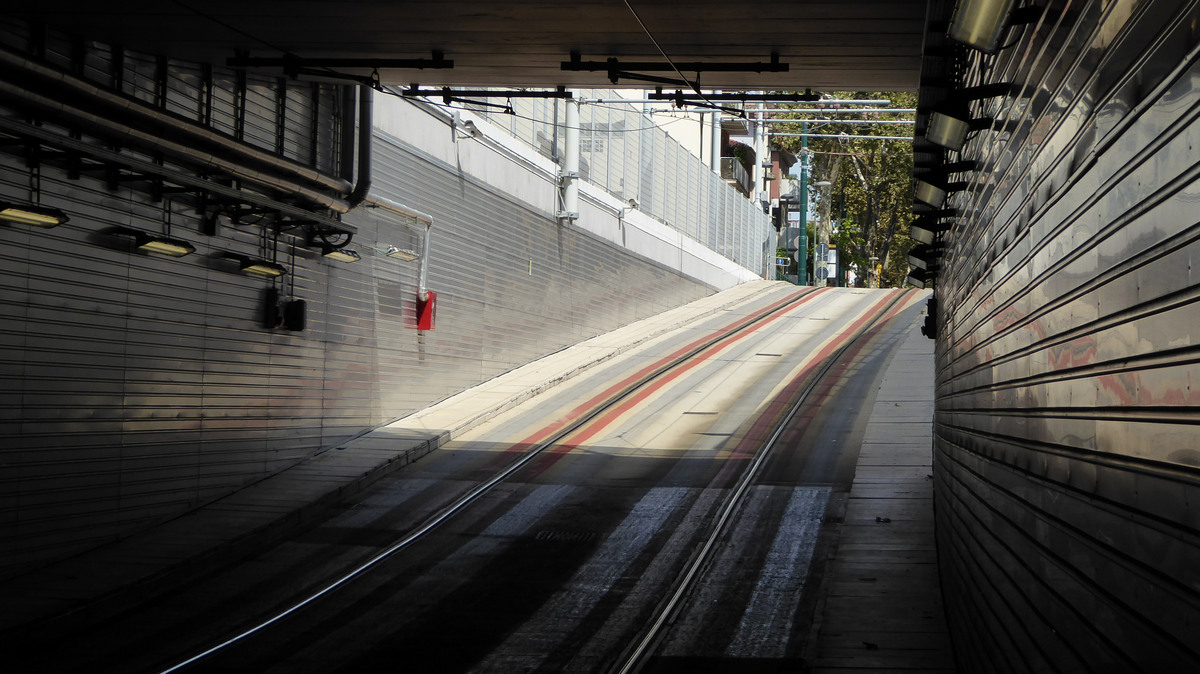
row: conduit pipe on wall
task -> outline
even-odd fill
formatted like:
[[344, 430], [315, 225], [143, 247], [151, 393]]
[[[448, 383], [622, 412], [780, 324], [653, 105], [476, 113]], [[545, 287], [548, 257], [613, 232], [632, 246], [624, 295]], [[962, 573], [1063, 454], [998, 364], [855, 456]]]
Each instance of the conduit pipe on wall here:
[[[362, 203], [368, 195], [371, 185], [371, 171], [373, 132], [373, 88], [361, 84], [359, 88], [358, 113], [358, 138], [356, 183], [353, 190], [346, 200], [348, 206], [352, 209]], [[347, 115], [344, 123], [350, 123], [351, 116]]]
[[33, 92], [8, 82], [0, 81], [0, 99], [13, 100], [65, 119], [66, 123], [87, 126], [106, 138], [119, 143], [151, 149], [182, 160], [186, 163], [205, 166], [264, 187], [297, 196], [320, 207], [343, 213], [350, 211], [352, 206], [345, 200], [268, 173], [264, 173], [191, 147], [180, 144], [102, 117]]
[[357, 231], [355, 227], [313, 212], [296, 204], [279, 201], [264, 195], [209, 181], [204, 178], [145, 159], [120, 154], [112, 150], [104, 149], [41, 127], [31, 127], [24, 122], [0, 116], [0, 129], [7, 133], [31, 138], [42, 144], [95, 158], [103, 162], [128, 166], [133, 171], [159, 176], [171, 183], [213, 193], [230, 200], [239, 200], [282, 213], [299, 220], [309, 220], [336, 230], [341, 230], [351, 233]]
[[383, 197], [366, 197], [365, 202], [368, 206], [380, 208], [394, 213], [413, 218], [423, 223], [425, 227], [422, 243], [419, 264], [417, 293], [421, 301], [429, 301], [429, 292], [427, 286], [431, 231], [433, 223], [432, 217], [426, 214], [399, 203]]
[[157, 109], [130, 97], [98, 86], [67, 73], [31, 60], [11, 51], [0, 49], [0, 68], [8, 81], [23, 84], [25, 89], [38, 91], [53, 96], [52, 100], [75, 100], [96, 106], [96, 117], [103, 116], [111, 122], [154, 132], [145, 135], [151, 138], [171, 137], [178, 145], [206, 149], [195, 151], [221, 155], [226, 161], [236, 164], [259, 165], [258, 174], [266, 171], [277, 172], [281, 182], [302, 181], [341, 195], [347, 194], [353, 189], [350, 182], [256, 148], [206, 127]]
[[721, 175], [722, 141], [722, 115], [720, 110], [714, 110], [711, 116], [712, 127], [710, 131], [711, 146], [710, 167], [713, 172], [719, 176]]
[[566, 103], [565, 140], [562, 171], [560, 175], [562, 194], [562, 209], [556, 216], [562, 221], [573, 221], [579, 217], [578, 187], [580, 159], [580, 104], [576, 98], [567, 98]]

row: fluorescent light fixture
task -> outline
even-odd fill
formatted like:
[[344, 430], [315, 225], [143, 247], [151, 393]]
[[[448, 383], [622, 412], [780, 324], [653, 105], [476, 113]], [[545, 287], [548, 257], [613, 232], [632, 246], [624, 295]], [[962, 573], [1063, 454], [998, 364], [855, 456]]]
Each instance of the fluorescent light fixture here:
[[997, 50], [1005, 29], [1008, 27], [1015, 0], [959, 0], [952, 16], [948, 33], [948, 38], [985, 52], [991, 53]]
[[327, 258], [343, 262], [352, 263], [362, 260], [360, 256], [357, 252], [343, 248], [334, 247], [326, 244], [322, 246], [322, 255]]
[[153, 236], [142, 233], [135, 237], [137, 249], [172, 257], [182, 257], [195, 252], [194, 246], [188, 242], [178, 239]]
[[247, 258], [242, 260], [240, 270], [242, 273], [263, 278], [277, 278], [286, 274], [288, 270], [282, 265], [265, 260]]
[[415, 261], [421, 256], [416, 252], [411, 250], [398, 248], [394, 246], [389, 246], [385, 254], [388, 257], [408, 261]]
[[143, 252], [154, 253], [176, 258], [185, 256], [195, 252], [195, 247], [189, 242], [179, 239], [169, 237], [154, 235], [135, 229], [124, 227], [115, 227], [109, 231], [115, 235], [132, 238], [136, 249]]
[[46, 228], [54, 227], [69, 221], [69, 217], [60, 210], [36, 205], [28, 205], [0, 202], [0, 220], [21, 224], [31, 225]]
[[238, 254], [226, 252], [222, 254], [224, 258], [235, 261], [239, 264], [239, 271], [247, 275], [271, 279], [280, 277], [287, 273], [287, 268], [282, 265], [264, 259], [254, 258]]

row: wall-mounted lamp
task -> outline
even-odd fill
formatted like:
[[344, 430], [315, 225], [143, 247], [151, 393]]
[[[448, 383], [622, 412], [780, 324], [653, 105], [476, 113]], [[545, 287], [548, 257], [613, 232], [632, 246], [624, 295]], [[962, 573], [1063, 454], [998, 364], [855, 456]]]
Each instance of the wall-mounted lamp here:
[[927, 216], [922, 216], [915, 219], [910, 227], [910, 237], [916, 241], [923, 244], [932, 244], [938, 236], [950, 228], [950, 223], [944, 222], [940, 222], [938, 218]]
[[389, 246], [385, 253], [387, 257], [398, 259], [411, 262], [420, 258], [420, 254], [415, 251], [407, 249], [401, 249], [394, 246]]
[[960, 0], [957, 4], [951, 19], [947, 36], [951, 39], [987, 53], [993, 53], [1001, 47], [1000, 43], [1006, 29], [1010, 26], [1031, 23], [1041, 15], [1042, 9], [1035, 6], [1027, 6], [1014, 10], [1015, 0]]
[[182, 257], [195, 252], [195, 247], [189, 242], [179, 239], [163, 236], [153, 235], [136, 229], [121, 227], [117, 227], [110, 231], [115, 235], [132, 238], [136, 249], [145, 252], [154, 253], [177, 258]]
[[970, 133], [988, 128], [993, 124], [994, 120], [989, 117], [973, 118], [969, 105], [971, 101], [1002, 96], [1012, 92], [1013, 86], [1007, 83], [997, 83], [965, 88], [951, 92], [945, 101], [937, 105], [930, 111], [929, 120], [924, 135], [927, 141], [954, 151], [961, 151]]
[[964, 105], [961, 111], [953, 112], [948, 108], [935, 109], [931, 112], [925, 135], [927, 141], [954, 151], [961, 151], [968, 136], [972, 132], [988, 128], [994, 121], [990, 118], [971, 118]]
[[235, 261], [239, 264], [239, 271], [247, 275], [271, 279], [277, 278], [286, 274], [288, 270], [284, 266], [267, 260], [230, 253], [223, 253], [223, 257]]
[[918, 268], [927, 271], [936, 270], [937, 267], [944, 250], [942, 246], [934, 244], [921, 244], [913, 247], [909, 252], [908, 257], [909, 264], [914, 268]]
[[18, 204], [6, 202], [0, 202], [0, 220], [21, 224], [31, 225], [44, 228], [56, 227], [69, 221], [69, 217], [60, 210], [31, 204]]
[[916, 268], [911, 268], [907, 278], [907, 282], [914, 287], [923, 289], [935, 279], [935, 275], [924, 269]]
[[938, 209], [942, 207], [950, 193], [963, 190], [968, 186], [966, 182], [940, 183], [929, 180], [925, 180], [918, 178], [915, 182], [914, 196], [916, 200]]
[[327, 258], [343, 262], [351, 263], [361, 261], [361, 256], [355, 251], [346, 249], [346, 248], [335, 247], [328, 244], [322, 244], [322, 255]]

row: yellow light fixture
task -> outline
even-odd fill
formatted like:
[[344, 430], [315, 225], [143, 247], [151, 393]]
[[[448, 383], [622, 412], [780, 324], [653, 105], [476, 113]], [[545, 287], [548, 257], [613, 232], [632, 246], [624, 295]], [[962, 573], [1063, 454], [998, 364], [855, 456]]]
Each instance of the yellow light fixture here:
[[140, 250], [178, 258], [195, 252], [194, 246], [186, 241], [165, 237], [157, 237], [142, 233], [136, 236], [136, 248]]
[[242, 262], [240, 269], [242, 273], [263, 278], [277, 278], [286, 274], [287, 270], [284, 266], [265, 260], [245, 258]]
[[274, 279], [284, 275], [289, 271], [282, 265], [263, 259], [227, 252], [220, 256], [238, 263], [238, 269], [241, 273], [262, 278]]
[[322, 255], [327, 258], [343, 262], [351, 263], [360, 261], [361, 257], [357, 252], [344, 248], [336, 247], [326, 244], [322, 246]]
[[0, 202], [0, 220], [21, 224], [31, 225], [44, 228], [52, 228], [69, 221], [69, 217], [60, 210], [36, 205], [28, 205]]

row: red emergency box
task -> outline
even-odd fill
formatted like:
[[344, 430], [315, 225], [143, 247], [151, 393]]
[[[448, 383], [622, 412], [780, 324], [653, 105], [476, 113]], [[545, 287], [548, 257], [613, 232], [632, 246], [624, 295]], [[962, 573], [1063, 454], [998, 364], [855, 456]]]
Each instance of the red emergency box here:
[[417, 320], [417, 329], [423, 331], [433, 330], [435, 326], [436, 312], [436, 303], [437, 293], [432, 291], [427, 291], [428, 299], [423, 301], [418, 294], [416, 306]]

